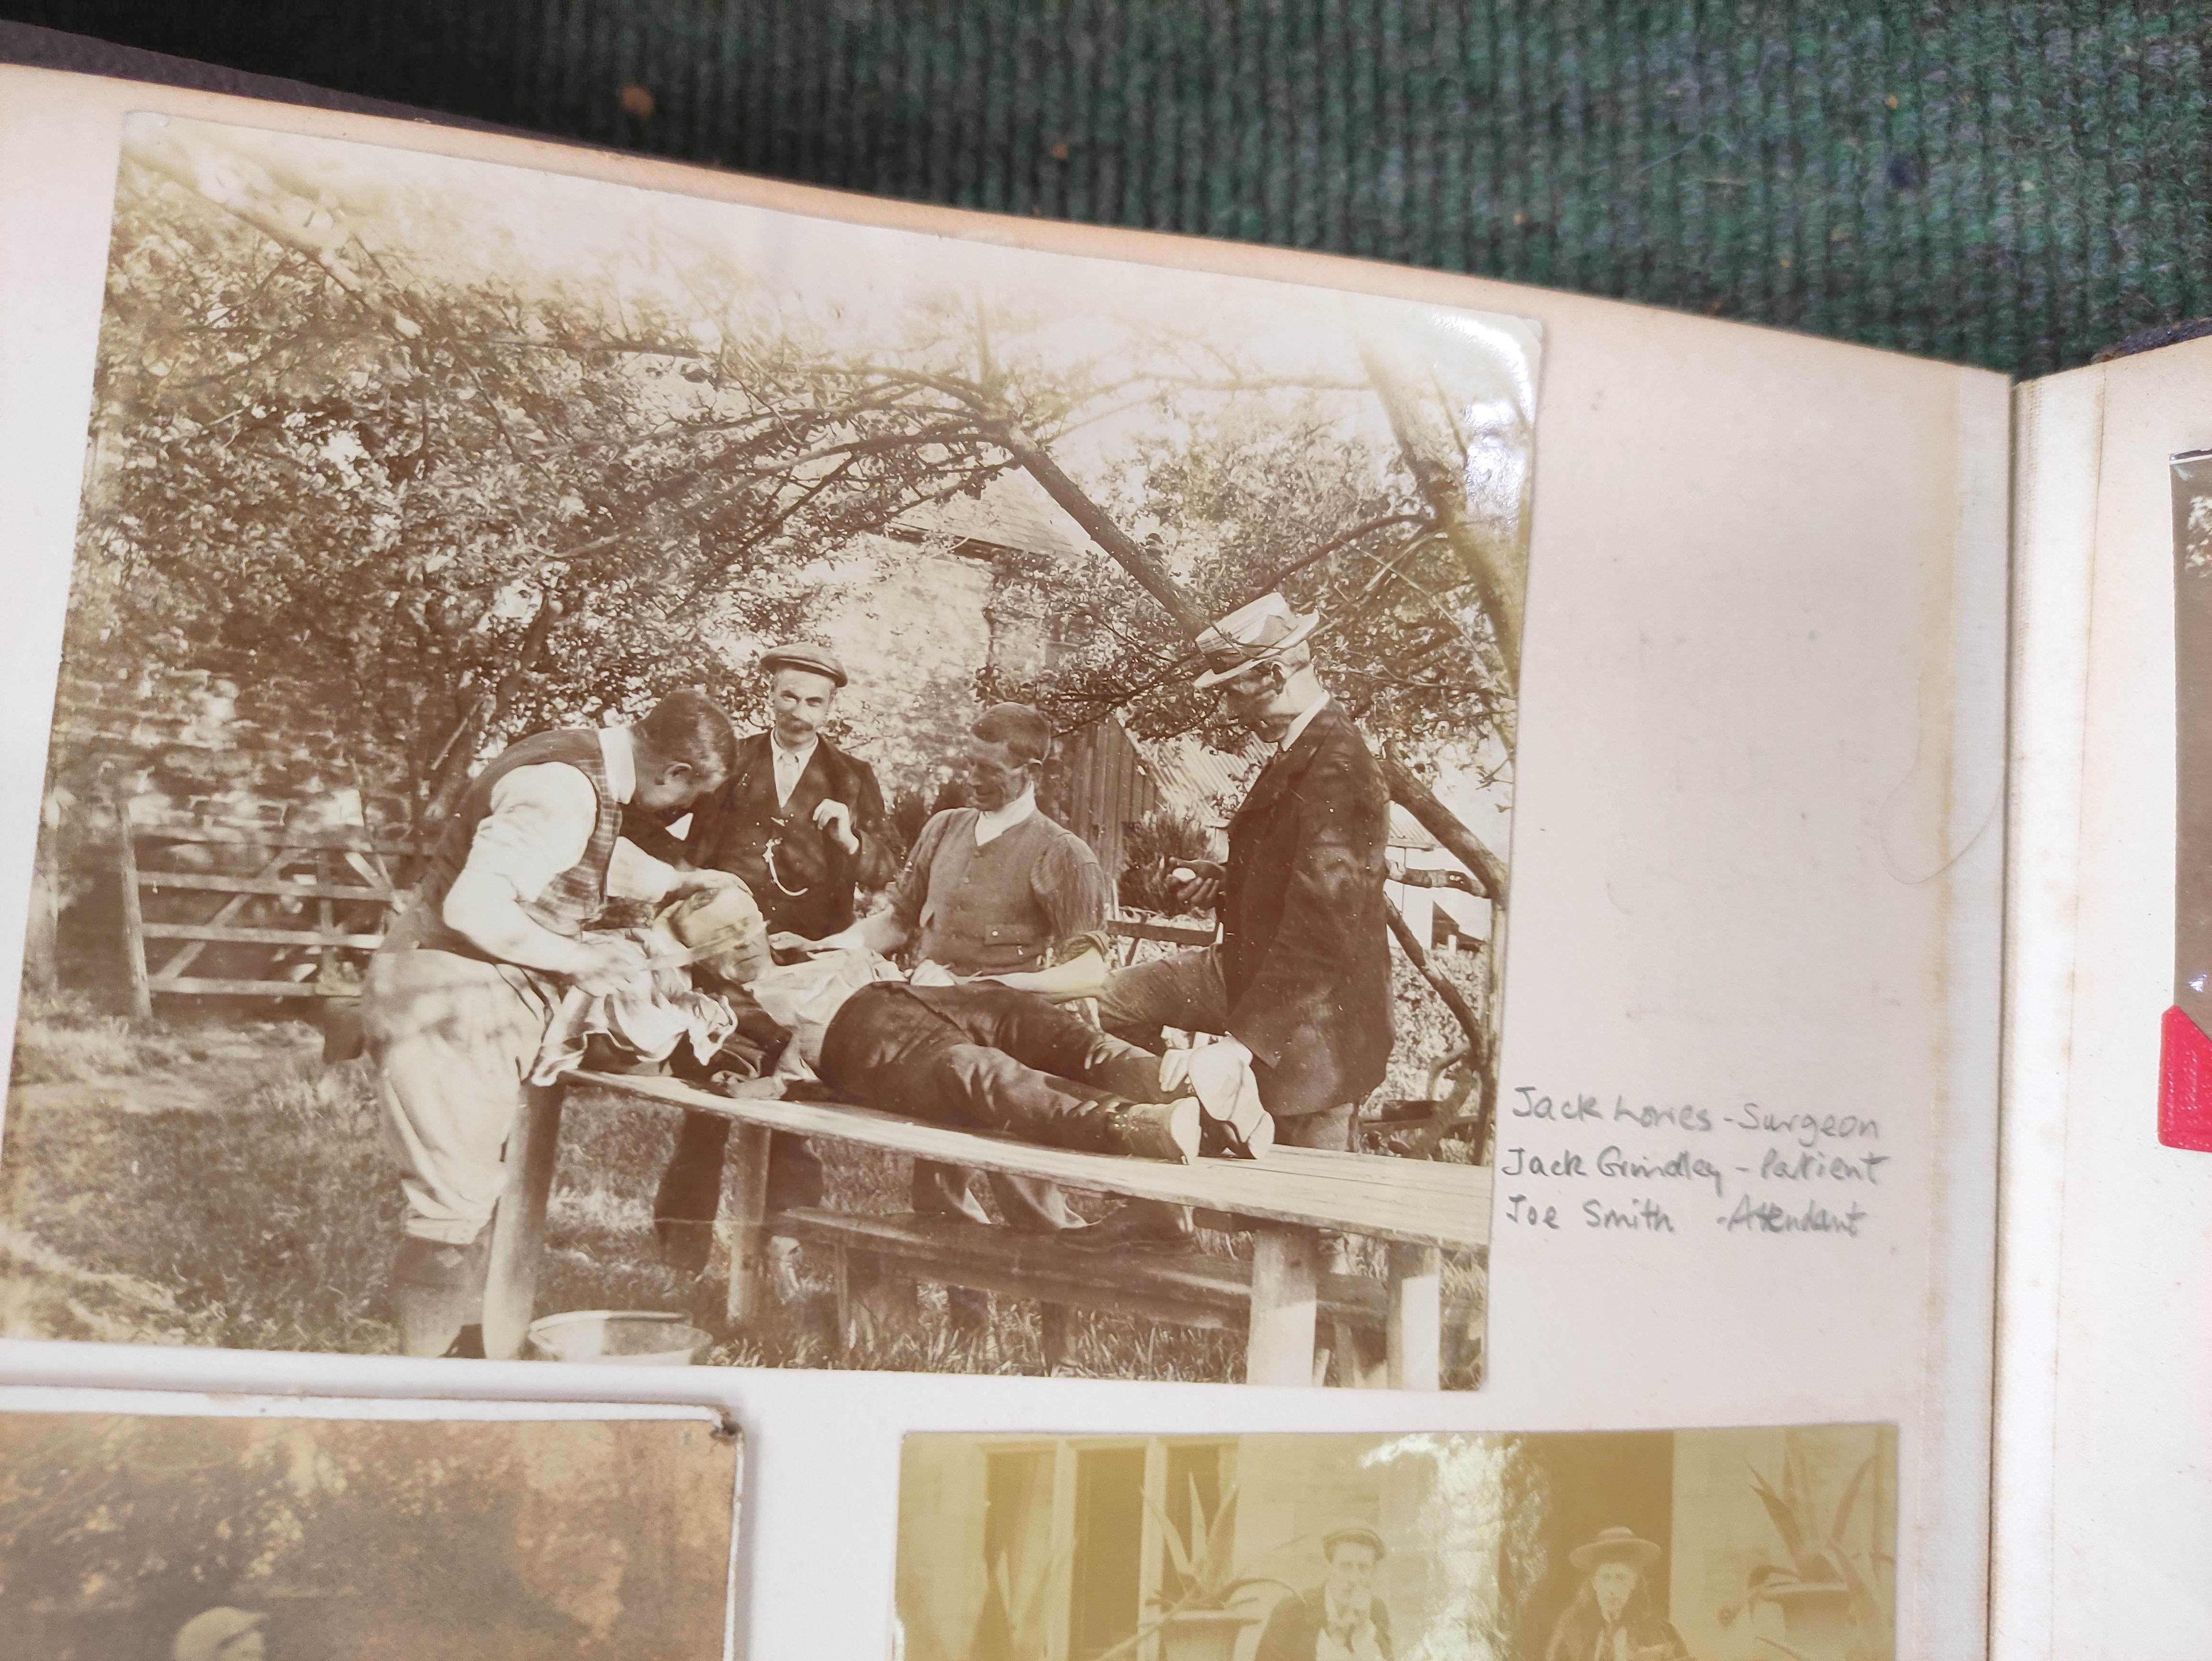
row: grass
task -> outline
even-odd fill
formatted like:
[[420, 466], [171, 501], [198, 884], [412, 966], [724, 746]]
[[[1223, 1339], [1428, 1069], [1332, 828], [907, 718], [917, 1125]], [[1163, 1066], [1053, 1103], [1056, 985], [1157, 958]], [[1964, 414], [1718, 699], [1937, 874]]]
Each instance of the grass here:
[[[15, 1082], [45, 1086], [15, 1098], [0, 1165], [0, 1334], [269, 1349], [382, 1354], [397, 1346], [386, 1277], [401, 1232], [402, 1201], [368, 1062], [325, 1067], [306, 1054], [305, 1030], [288, 1023], [205, 1029], [136, 1023], [66, 998], [27, 1002], [18, 1040]], [[690, 1311], [696, 1284], [662, 1266], [651, 1226], [652, 1194], [673, 1146], [678, 1111], [577, 1091], [565, 1117], [538, 1300], [541, 1311], [609, 1308]], [[1036, 1374], [1045, 1370], [1037, 1305], [995, 1294], [980, 1328], [954, 1321], [943, 1288], [931, 1287], [837, 1346], [826, 1264], [801, 1257], [799, 1298], [742, 1333], [720, 1332], [708, 1358], [713, 1364]], [[1242, 1335], [1080, 1311], [1071, 1312], [1062, 1371], [1085, 1376], [1230, 1383], [1243, 1377]], [[884, 1212], [906, 1208], [908, 1164], [897, 1155], [843, 1147], [828, 1160], [832, 1208]], [[1458, 1355], [1448, 1384], [1469, 1388], [1480, 1370], [1480, 1341]], [[1476, 1283], [1471, 1265], [1447, 1265], [1448, 1291]], [[1242, 1238], [1208, 1236], [1214, 1250], [1248, 1250]], [[1077, 1206], [1093, 1215], [1112, 1203], [1079, 1195]]]
[[11, 1072], [18, 1084], [82, 1081], [134, 1074], [173, 1062], [186, 1052], [178, 1037], [108, 1011], [94, 1000], [78, 993], [33, 992], [27, 995], [19, 1022]]

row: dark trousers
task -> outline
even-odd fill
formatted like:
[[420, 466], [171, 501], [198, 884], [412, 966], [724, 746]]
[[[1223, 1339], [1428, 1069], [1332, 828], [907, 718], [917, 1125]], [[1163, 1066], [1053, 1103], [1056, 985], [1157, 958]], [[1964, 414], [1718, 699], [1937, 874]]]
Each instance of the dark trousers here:
[[[708, 1259], [710, 1226], [719, 1212], [730, 1120], [714, 1113], [685, 1112], [671, 1159], [656, 1192], [653, 1216], [665, 1255], [674, 1266], [698, 1273]], [[819, 1206], [825, 1191], [825, 1174], [819, 1157], [804, 1139], [779, 1132], [770, 1137], [766, 1204], [771, 1212]], [[714, 1070], [742, 1056], [757, 1071], [775, 1057], [788, 1035], [749, 1000], [738, 1000], [739, 1028], [718, 1056], [703, 1066], [696, 1062], [687, 1046], [679, 1046], [670, 1064], [672, 1074], [703, 1086]]]
[[1111, 1037], [1038, 996], [993, 983], [925, 988], [884, 982], [862, 989], [846, 1002], [824, 1033], [818, 1070], [826, 1086], [855, 1101], [941, 1123], [997, 1130], [1040, 1143], [1108, 1152], [1101, 1093], [1138, 1101], [1158, 1100], [1157, 1058], [1134, 1045]]

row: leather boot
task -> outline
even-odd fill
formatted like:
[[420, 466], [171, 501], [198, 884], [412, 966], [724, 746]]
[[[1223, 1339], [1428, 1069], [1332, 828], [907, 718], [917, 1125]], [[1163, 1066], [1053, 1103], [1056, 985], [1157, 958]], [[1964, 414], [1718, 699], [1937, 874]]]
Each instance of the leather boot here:
[[1129, 1199], [1109, 1216], [1065, 1237], [1068, 1246], [1089, 1252], [1132, 1249], [1155, 1251], [1190, 1251], [1196, 1248], [1196, 1230], [1189, 1207], [1153, 1200]]
[[1103, 1139], [1106, 1145], [1103, 1151], [1127, 1156], [1188, 1164], [1197, 1157], [1201, 1110], [1194, 1097], [1165, 1104], [1112, 1104], [1103, 1108]]
[[455, 1244], [410, 1237], [404, 1241], [392, 1269], [392, 1292], [400, 1331], [400, 1353], [411, 1356], [481, 1358], [483, 1354], [481, 1322], [483, 1292], [489, 1256], [490, 1231], [487, 1226], [468, 1244]]

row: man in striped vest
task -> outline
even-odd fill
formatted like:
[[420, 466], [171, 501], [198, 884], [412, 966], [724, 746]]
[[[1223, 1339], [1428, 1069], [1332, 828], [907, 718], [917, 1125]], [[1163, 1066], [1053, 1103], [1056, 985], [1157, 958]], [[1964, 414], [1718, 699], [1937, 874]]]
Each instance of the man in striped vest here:
[[466, 1353], [480, 1313], [492, 1211], [505, 1183], [505, 1147], [536, 1053], [567, 985], [596, 994], [618, 991], [647, 970], [642, 950], [620, 935], [587, 932], [611, 897], [654, 902], [740, 881], [724, 872], [678, 872], [618, 837], [624, 806], [663, 818], [680, 815], [730, 774], [737, 741], [728, 717], [702, 692], [673, 692], [636, 726], [545, 732], [513, 744], [473, 779], [446, 826], [410, 905], [370, 964], [363, 1001], [363, 1036], [380, 1068], [387, 1129], [402, 1166], [406, 1235], [392, 1273], [404, 1354]]

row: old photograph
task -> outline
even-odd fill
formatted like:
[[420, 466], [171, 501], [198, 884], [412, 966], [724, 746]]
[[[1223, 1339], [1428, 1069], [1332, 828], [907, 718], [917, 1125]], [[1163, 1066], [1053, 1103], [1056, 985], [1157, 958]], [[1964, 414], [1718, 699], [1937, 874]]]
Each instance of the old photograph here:
[[1184, 1436], [1048, 1439], [927, 1434], [904, 1441], [893, 1656], [899, 1661], [1884, 1661], [1893, 1656], [1897, 1437], [1887, 1425], [1619, 1433]]
[[0, 1411], [0, 1614], [8, 1653], [55, 1661], [538, 1661], [539, 1658], [719, 1661], [729, 1652], [728, 1593], [738, 1454], [735, 1439], [698, 1410], [664, 1410], [659, 1417], [513, 1419], [437, 1416], [436, 1403], [384, 1406], [367, 1418], [240, 1397], [225, 1412], [163, 1410], [133, 1394], [133, 1411]]
[[1539, 338], [1509, 317], [800, 216], [441, 155], [140, 114], [125, 124], [0, 1172], [0, 1328], [12, 1335], [441, 1356], [578, 1358], [605, 1345], [692, 1361], [1438, 1390], [1480, 1383]]

